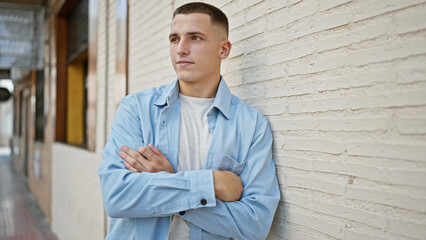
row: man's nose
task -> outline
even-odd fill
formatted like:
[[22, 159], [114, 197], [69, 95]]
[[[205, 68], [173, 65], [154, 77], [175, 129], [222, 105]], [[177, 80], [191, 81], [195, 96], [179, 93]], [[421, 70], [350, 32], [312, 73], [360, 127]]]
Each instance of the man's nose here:
[[180, 55], [188, 55], [189, 53], [189, 48], [188, 44], [186, 40], [183, 39], [180, 41], [179, 42], [177, 50], [177, 53]]

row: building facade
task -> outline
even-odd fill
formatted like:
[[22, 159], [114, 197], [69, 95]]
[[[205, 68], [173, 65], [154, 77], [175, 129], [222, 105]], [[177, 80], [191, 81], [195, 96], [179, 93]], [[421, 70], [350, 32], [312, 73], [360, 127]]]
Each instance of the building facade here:
[[[282, 196], [270, 234], [269, 239], [426, 239], [426, 0], [378, 0], [374, 1], [352, 0], [212, 0], [207, 2], [220, 8], [228, 15], [230, 23], [230, 39], [233, 44], [230, 57], [224, 61], [222, 73], [232, 92], [256, 108], [269, 119], [274, 137], [274, 156]], [[14, 85], [14, 135], [12, 141], [13, 160], [16, 168], [27, 179], [31, 190], [59, 239], [104, 239], [107, 231], [108, 219], [103, 208], [97, 171], [116, 108], [122, 96], [171, 82], [175, 77], [169, 57], [168, 37], [173, 10], [187, 1], [177, 0], [51, 0], [40, 3], [44, 7], [43, 30], [43, 68], [26, 72]]]

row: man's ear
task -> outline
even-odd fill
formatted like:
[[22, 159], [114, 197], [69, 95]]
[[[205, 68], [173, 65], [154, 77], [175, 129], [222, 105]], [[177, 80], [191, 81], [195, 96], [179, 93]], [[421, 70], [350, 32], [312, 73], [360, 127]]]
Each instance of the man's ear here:
[[224, 40], [220, 42], [221, 47], [220, 52], [221, 50], [220, 55], [220, 59], [225, 59], [229, 56], [232, 46], [230, 41], [228, 40]]

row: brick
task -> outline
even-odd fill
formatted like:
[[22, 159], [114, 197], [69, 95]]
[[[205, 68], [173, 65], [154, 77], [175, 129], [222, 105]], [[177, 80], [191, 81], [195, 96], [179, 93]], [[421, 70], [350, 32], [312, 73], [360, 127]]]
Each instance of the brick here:
[[403, 134], [426, 134], [426, 118], [405, 118], [403, 119], [398, 119], [397, 124], [398, 131]]
[[402, 12], [405, 14], [398, 14], [395, 18], [395, 29], [396, 33], [400, 34], [404, 34], [412, 32], [420, 31], [426, 29], [426, 25], [423, 23], [426, 22], [426, 9], [425, 5], [420, 5], [422, 6], [416, 6], [411, 9], [413, 10], [408, 13]]
[[[141, 16], [139, 18], [135, 19], [135, 24], [143, 26], [143, 28], [148, 29], [160, 29], [155, 27], [155, 23], [166, 21], [170, 24], [171, 23], [172, 11], [170, 3], [167, 1], [159, 1], [155, 3], [157, 5], [156, 8], [153, 8], [149, 11], [143, 11], [144, 14], [137, 14], [137, 16]], [[164, 16], [167, 16], [168, 18], [164, 18]], [[168, 36], [164, 36], [165, 39]], [[148, 8], [143, 7], [147, 10]], [[148, 21], [151, 20], [153, 21]]]
[[388, 21], [375, 21], [370, 23], [357, 26], [353, 26], [350, 30], [342, 31], [342, 33], [337, 32], [333, 32], [333, 34], [328, 34], [324, 36], [328, 38], [324, 38], [323, 34], [319, 36], [318, 47], [318, 52], [321, 52], [335, 49], [351, 45], [352, 44], [377, 38], [387, 33], [392, 23]]
[[400, 235], [416, 239], [424, 239], [426, 235], [426, 225], [423, 221], [423, 223], [419, 223], [411, 221], [407, 219], [390, 219], [389, 222], [389, 231]]
[[330, 98], [328, 99], [313, 99], [301, 101], [294, 101], [289, 103], [289, 113], [299, 113], [318, 112], [322, 112], [338, 110], [343, 110], [346, 108], [346, 104], [343, 99], [339, 98]]
[[277, 155], [274, 155], [274, 161], [277, 166], [281, 166], [286, 167], [299, 169], [309, 171], [313, 169], [312, 164], [312, 160], [302, 158], [298, 157], [281, 154]]
[[[303, 1], [297, 1], [297, 4], [293, 5], [292, 3], [288, 3], [289, 7], [282, 8], [279, 10], [271, 13], [265, 16], [265, 19], [268, 23], [268, 30], [271, 31], [277, 28], [281, 28], [299, 20], [303, 20], [317, 12], [316, 6], [318, 5], [318, 1], [312, 0], [307, 0]], [[276, 20], [279, 19], [279, 21]]]
[[345, 118], [343, 119], [318, 119], [318, 129], [328, 131], [358, 131], [368, 132], [380, 130], [386, 130], [389, 126], [389, 122], [388, 118]]
[[251, 22], [237, 28], [233, 29], [230, 35], [230, 39], [235, 43], [239, 41], [241, 41], [262, 33], [266, 30], [267, 24], [263, 21], [260, 22], [254, 21]]
[[318, 200], [314, 200], [314, 211], [317, 212], [337, 217], [356, 221], [360, 223], [366, 224], [370, 226], [382, 229], [387, 227], [387, 220], [386, 216], [379, 214], [366, 211], [360, 208], [356, 208], [345, 206], [338, 204], [334, 203], [330, 203]]
[[[215, 6], [223, 10], [224, 12], [224, 9], [223, 8], [233, 0], [215, 0], [214, 3]], [[175, 7], [177, 7], [176, 5]]]
[[313, 209], [313, 201], [312, 197], [302, 195], [287, 191], [285, 195], [284, 196], [283, 200], [285, 203], [294, 205], [307, 209]]
[[391, 45], [383, 45], [349, 53], [341, 53], [337, 55], [333, 52], [319, 55], [315, 62], [310, 62], [290, 64], [287, 68], [288, 73], [290, 76], [295, 75], [320, 72], [345, 66], [364, 66], [369, 64], [389, 61], [406, 58], [410, 56], [418, 55], [426, 52], [426, 39], [415, 39], [417, 40], [405, 41], [394, 41], [395, 43]]
[[243, 73], [240, 71], [233, 71], [235, 72], [231, 72], [223, 73], [222, 75], [226, 82], [228, 86], [228, 87], [232, 88], [241, 87], [243, 83]]
[[317, 92], [315, 84], [311, 83], [306, 83], [302, 84], [297, 84], [292, 85], [286, 84], [284, 86], [280, 87], [273, 86], [269, 87], [266, 88], [266, 94], [268, 98], [273, 97], [286, 97], [293, 96], [304, 95]]
[[391, 45], [381, 46], [369, 49], [351, 54], [346, 57], [346, 61], [350, 64], [357, 65], [365, 65], [369, 63], [381, 62], [393, 60], [420, 54], [422, 53], [426, 53], [426, 39], [415, 39], [410, 41], [406, 40], [393, 41], [397, 43]]
[[265, 18], [270, 12], [274, 11], [278, 11], [278, 10], [287, 6], [287, 3], [282, 0], [271, 0], [267, 1], [262, 1], [261, 3], [251, 6], [245, 13], [244, 11], [245, 18], [245, 22], [249, 22], [262, 17]]
[[[389, 238], [382, 236], [377, 235], [373, 235], [363, 232], [359, 232], [352, 229], [347, 229], [345, 234], [345, 238], [343, 239], [352, 240], [361, 240], [359, 239], [366, 240], [384, 240], [389, 239]], [[377, 234], [382, 234], [382, 233], [378, 231]]]
[[415, 161], [426, 162], [426, 146], [418, 144], [417, 145], [411, 144], [399, 144], [383, 142], [350, 142], [346, 144], [347, 155], [358, 156], [381, 157], [395, 159], [399, 159]]
[[295, 5], [303, 1], [304, 0], [289, 0], [288, 3], [290, 6]]
[[327, 78], [319, 79], [318, 84], [318, 91], [326, 91], [340, 89], [350, 89], [360, 87], [367, 87], [383, 83], [387, 81], [391, 77], [388, 69], [381, 70], [370, 72], [365, 72], [357, 74], [352, 72], [346, 73], [349, 75], [344, 77], [334, 78]]
[[343, 143], [328, 140], [316, 139], [306, 139], [294, 138], [292, 139], [284, 139], [284, 149], [289, 150], [309, 151], [320, 152], [328, 153], [333, 154], [339, 154], [343, 153], [345, 149]]
[[322, 31], [331, 29], [342, 26], [348, 24], [351, 20], [351, 14], [348, 12], [343, 12], [339, 13], [333, 14], [328, 14], [317, 18], [317, 20], [312, 23], [310, 22], [294, 25], [289, 31], [289, 35], [291, 40], [299, 38], [315, 33]]
[[[265, 63], [266, 52], [261, 51], [257, 51], [255, 52], [251, 52], [246, 55], [243, 56], [244, 59], [251, 59], [251, 61], [246, 61], [242, 63], [240, 61], [239, 66], [240, 68], [245, 70], [247, 69], [259, 67], [263, 67], [265, 70], [267, 67], [267, 65]], [[244, 50], [247, 51], [247, 49]]]
[[238, 12], [235, 14], [231, 16], [228, 14], [227, 13], [227, 11], [224, 11], [225, 14], [227, 14], [228, 18], [229, 24], [230, 33], [232, 34], [233, 30], [237, 28], [241, 27], [246, 23], [245, 18], [245, 12], [243, 11]]
[[262, 0], [233, 0], [235, 1], [231, 1], [223, 7], [223, 11], [226, 11], [228, 15], [228, 16], [232, 16], [232, 15], [237, 13], [237, 12], [245, 10], [245, 9], [258, 3], [264, 1]]
[[284, 35], [283, 36], [283, 31], [280, 29], [274, 29], [276, 30], [269, 31], [268, 34], [261, 34], [246, 41], [248, 42], [244, 45], [244, 50], [247, 51], [254, 52], [252, 51], [263, 50], [270, 50], [270, 48], [277, 45], [281, 45], [285, 44], [288, 40], [288, 36]]
[[344, 185], [333, 182], [316, 179], [303, 177], [293, 176], [288, 176], [287, 181], [288, 187], [292, 187], [304, 189], [306, 188], [309, 189], [316, 191], [327, 193], [335, 195], [343, 195], [345, 192], [345, 187]]
[[394, 169], [386, 171], [387, 181], [388, 183], [393, 184], [411, 186], [425, 187], [426, 181], [426, 172], [424, 171], [419, 170], [401, 169]]
[[385, 182], [387, 178], [386, 172], [382, 169], [374, 166], [364, 165], [358, 163], [336, 162], [317, 160], [313, 161], [313, 170], [316, 172], [321, 172], [339, 174], [348, 175], [367, 179], [376, 181], [380, 181]]
[[422, 66], [419, 68], [415, 68], [412, 66], [408, 68], [398, 70], [396, 74], [397, 82], [400, 83], [409, 83], [422, 82], [426, 82], [426, 61], [420, 60], [420, 63], [423, 63], [424, 66]]
[[258, 86], [254, 84], [249, 84], [251, 85], [246, 85], [238, 87], [234, 87], [230, 89], [232, 93], [244, 100], [256, 98], [256, 99], [263, 98], [264, 98], [264, 89], [260, 86]]
[[387, 206], [391, 206], [410, 210], [423, 213], [426, 213], [426, 198], [423, 198], [415, 196], [409, 196], [408, 194], [398, 193], [394, 191], [392, 192], [388, 192], [374, 188], [365, 188], [357, 186], [351, 185], [346, 185], [346, 197], [350, 199], [355, 199]]
[[389, 0], [385, 1], [379, 0], [374, 1], [362, 2], [363, 4], [357, 8], [353, 8], [354, 14], [354, 22], [369, 18], [375, 17], [381, 15], [404, 8], [424, 2], [424, 0], [407, 0], [402, 2], [398, 0]]
[[[284, 68], [280, 65], [270, 66], [260, 65], [262, 66], [254, 66], [253, 68], [247, 69], [244, 73], [243, 77], [245, 83], [254, 83], [261, 82], [276, 78], [282, 77], [282, 76], [284, 72]], [[268, 96], [269, 97], [273, 97], [273, 96], [270, 92]]]
[[352, 109], [379, 108], [400, 107], [415, 106], [426, 105], [426, 91], [411, 91], [393, 92], [391, 93], [372, 96], [365, 96], [361, 97], [359, 96], [350, 98], [349, 101], [351, 108]]
[[263, 115], [267, 116], [271, 116], [280, 115], [284, 113], [286, 108], [286, 106], [280, 103], [264, 103], [266, 104], [258, 105], [260, 104], [253, 105], [254, 107], [260, 111]]
[[338, 1], [332, 0], [323, 0], [319, 2], [319, 6], [318, 7], [320, 11], [325, 11], [331, 9], [333, 9], [342, 5], [344, 5], [352, 1], [353, 0], [342, 0]]
[[267, 56], [266, 60], [267, 65], [274, 65], [280, 63], [286, 62], [292, 60], [301, 58], [314, 53], [315, 52], [317, 48], [316, 44], [312, 43], [307, 43], [309, 44], [305, 45], [299, 47], [288, 49], [271, 54]]
[[269, 118], [269, 122], [273, 131], [278, 131], [282, 130], [286, 131], [293, 130], [310, 130], [314, 129], [314, 119], [291, 119], [279, 117], [273, 117]]
[[340, 238], [341, 236], [341, 226], [330, 223], [327, 222], [314, 216], [311, 216], [291, 211], [289, 211], [288, 214], [288, 221], [294, 223], [307, 227], [335, 238]]

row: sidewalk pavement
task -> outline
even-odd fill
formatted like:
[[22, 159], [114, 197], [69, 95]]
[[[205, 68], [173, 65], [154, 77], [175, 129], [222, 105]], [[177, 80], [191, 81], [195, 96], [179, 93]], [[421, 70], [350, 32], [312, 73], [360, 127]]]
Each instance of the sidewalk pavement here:
[[0, 148], [0, 240], [58, 240], [52, 232], [48, 221], [43, 214], [29, 190], [23, 179], [18, 175], [14, 169], [10, 160], [10, 150], [6, 150], [5, 148]]

